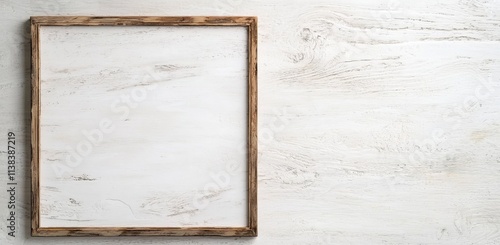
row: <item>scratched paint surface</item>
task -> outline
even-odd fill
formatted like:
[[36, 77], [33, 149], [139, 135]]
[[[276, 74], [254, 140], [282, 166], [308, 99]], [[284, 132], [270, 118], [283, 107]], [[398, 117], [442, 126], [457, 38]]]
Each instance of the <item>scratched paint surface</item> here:
[[[19, 149], [18, 159], [27, 165], [20, 166], [19, 175], [27, 180], [19, 184], [26, 194], [19, 194], [19, 238], [0, 237], [2, 244], [74, 244], [279, 244], [500, 244], [500, 129], [500, 59], [500, 3], [494, 0], [398, 1], [325, 0], [295, 1], [276, 0], [240, 1], [149, 0], [126, 4], [117, 0], [75, 2], [61, 1], [30, 1], [0, 2], [2, 31], [13, 35], [0, 35], [1, 107], [0, 136], [13, 129], [25, 143]], [[157, 238], [41, 239], [29, 237], [29, 187], [28, 183], [29, 135], [29, 61], [28, 42], [24, 33], [28, 16], [33, 15], [257, 15], [259, 19], [259, 236], [253, 239], [186, 238]], [[6, 208], [0, 204], [0, 217], [6, 218]], [[2, 193], [0, 202], [6, 203], [7, 195]], [[87, 178], [77, 173], [76, 178]]]
[[[186, 226], [231, 226], [240, 227], [246, 225], [246, 154], [239, 150], [245, 147], [246, 137], [247, 35], [245, 27], [42, 27], [40, 36], [41, 58], [41, 171], [41, 227], [129, 226], [173, 227]], [[226, 170], [227, 165], [236, 167], [231, 173]]]

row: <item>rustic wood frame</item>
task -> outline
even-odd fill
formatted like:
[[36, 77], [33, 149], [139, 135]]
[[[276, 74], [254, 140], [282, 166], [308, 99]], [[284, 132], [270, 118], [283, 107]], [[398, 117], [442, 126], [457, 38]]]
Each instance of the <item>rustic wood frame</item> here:
[[[32, 188], [31, 192], [32, 204], [31, 231], [32, 236], [251, 236], [257, 236], [257, 17], [205, 17], [201, 16], [179, 17], [120, 17], [56, 16], [38, 16], [31, 18], [31, 31], [32, 89], [31, 120], [31, 174]], [[49, 227], [40, 227], [40, 177], [39, 173], [40, 155], [40, 52], [39, 30], [41, 26], [127, 26], [129, 25], [156, 26], [243, 26], [248, 28], [248, 129], [247, 138], [248, 188], [248, 221], [246, 227]]]

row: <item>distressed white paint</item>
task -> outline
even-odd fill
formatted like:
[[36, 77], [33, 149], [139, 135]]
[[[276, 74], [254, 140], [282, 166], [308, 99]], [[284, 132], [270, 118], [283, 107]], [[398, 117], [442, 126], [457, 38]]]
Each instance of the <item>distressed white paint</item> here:
[[[500, 157], [498, 150], [500, 143], [500, 84], [500, 5], [499, 1], [453, 0], [394, 1], [328, 0], [294, 1], [284, 0], [232, 1], [228, 0], [210, 1], [181, 0], [173, 1], [148, 0], [128, 3], [113, 0], [105, 2], [92, 1], [74, 2], [62, 1], [31, 1], [1, 2], [1, 23], [3, 33], [14, 33], [13, 37], [1, 35], [0, 68], [2, 76], [0, 95], [2, 99], [0, 136], [13, 129], [26, 142], [20, 148], [19, 160], [26, 164], [29, 157], [28, 130], [28, 61], [27, 44], [22, 31], [28, 15], [258, 15], [259, 21], [259, 237], [254, 239], [184, 238], [107, 238], [89, 239], [31, 238], [28, 234], [29, 205], [27, 179], [18, 187], [27, 190], [20, 198], [24, 215], [20, 228], [21, 237], [14, 239], [0, 238], [14, 244], [146, 244], [305, 244], [496, 244], [500, 242]], [[481, 102], [465, 113], [463, 103], [474, 98], [477, 89]], [[485, 86], [480, 82], [490, 76], [493, 84]], [[20, 179], [27, 176], [27, 168], [22, 167]], [[488, 97], [482, 97], [489, 87], [494, 89]], [[6, 214], [5, 206], [0, 205], [2, 220]], [[0, 202], [6, 202], [6, 196], [2, 193]]]
[[40, 163], [41, 185], [41, 227], [86, 227], [90, 226], [127, 227], [246, 226], [247, 218], [247, 178], [245, 153], [247, 125], [247, 29], [243, 27], [170, 27], [42, 27], [40, 36], [41, 62], [41, 158]]

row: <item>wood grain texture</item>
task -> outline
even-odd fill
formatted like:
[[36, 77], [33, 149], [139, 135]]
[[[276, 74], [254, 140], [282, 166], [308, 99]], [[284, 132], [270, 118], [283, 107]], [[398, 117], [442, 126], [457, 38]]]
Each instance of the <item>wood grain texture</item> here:
[[38, 228], [35, 234], [38, 236], [75, 236], [79, 237], [98, 236], [225, 236], [229, 237], [233, 236], [244, 237], [252, 237], [256, 236], [255, 230], [249, 228], [221, 227], [213, 228], [215, 227], [197, 227], [195, 228], [191, 227], [183, 228], [147, 227], [142, 227], [138, 228], [128, 227], [127, 228], [119, 227], [114, 228], [112, 227], [101, 228], [97, 227], [59, 228], [54, 227], [52, 228]]
[[256, 17], [220, 16], [36, 16], [31, 18], [35, 22], [41, 25], [50, 26], [99, 26], [132, 25], [157, 25], [161, 26], [165, 25], [170, 26], [199, 26], [197, 25], [206, 26], [249, 26], [256, 22]]
[[36, 230], [40, 225], [40, 216], [39, 212], [40, 202], [40, 195], [39, 175], [40, 143], [39, 139], [40, 133], [40, 81], [39, 77], [40, 71], [39, 42], [39, 26], [31, 20], [31, 77], [31, 99], [32, 103], [31, 110], [31, 157], [32, 155], [31, 164], [31, 201], [32, 205], [31, 214], [31, 224], [32, 234], [36, 234]]
[[[95, 235], [106, 236], [154, 235], [163, 235], [186, 236], [194, 235], [227, 236], [257, 236], [257, 86], [257, 23], [255, 17], [31, 17], [32, 35], [32, 41], [33, 45], [32, 52], [34, 55], [32, 58], [33, 68], [33, 86], [34, 94], [32, 106], [32, 110], [37, 113], [32, 116], [32, 120], [33, 136], [33, 143], [34, 151], [39, 154], [33, 154], [32, 166], [32, 186], [33, 209], [32, 236], [91, 236]], [[101, 182], [95, 178], [87, 176], [87, 174], [66, 176], [67, 174], [58, 172], [59, 166], [69, 167], [62, 165], [65, 159], [56, 156], [64, 152], [59, 149], [53, 147], [56, 145], [62, 146], [61, 137], [64, 138], [60, 133], [65, 131], [64, 121], [54, 121], [54, 118], [67, 118], [62, 112], [66, 110], [60, 106], [53, 108], [55, 105], [73, 103], [76, 91], [69, 93], [74, 98], [69, 100], [65, 99], [64, 92], [59, 83], [59, 87], [51, 85], [55, 81], [63, 81], [66, 87], [71, 86], [72, 80], [78, 72], [73, 66], [64, 67], [65, 62], [74, 63], [73, 55], [55, 56], [59, 53], [56, 49], [64, 49], [65, 39], [57, 38], [59, 34], [56, 30], [48, 29], [48, 26], [60, 26], [67, 29], [61, 29], [64, 36], [79, 35], [84, 34], [84, 29], [80, 30], [74, 33], [69, 32], [68, 26], [116, 26], [116, 25], [149, 26], [227, 26], [242, 26], [247, 28], [247, 37], [244, 39], [248, 39], [247, 48], [242, 50], [244, 55], [248, 61], [245, 69], [249, 72], [243, 76], [247, 81], [245, 91], [248, 91], [248, 111], [246, 112], [247, 136], [248, 140], [245, 155], [247, 168], [247, 185], [245, 189], [247, 193], [246, 213], [247, 221], [247, 227], [202, 227], [185, 222], [189, 225], [185, 227], [172, 227], [168, 225], [164, 227], [153, 227], [149, 228], [155, 221], [150, 220], [148, 225], [148, 220], [143, 218], [140, 222], [141, 227], [134, 228], [120, 222], [111, 220], [98, 223], [92, 222], [95, 218], [95, 214], [91, 214], [90, 217], [79, 211], [71, 210], [70, 206], [81, 210], [81, 199], [86, 203], [87, 209], [96, 207], [88, 206], [90, 196], [85, 197], [86, 194], [79, 193], [78, 201], [71, 197], [69, 199], [69, 206], [65, 208], [61, 207], [62, 202], [61, 197], [68, 199], [67, 195], [70, 194], [68, 188], [72, 189], [73, 195], [77, 195], [78, 189], [85, 189], [83, 185], [78, 185], [72, 184], [65, 179], [70, 179], [91, 185], [93, 190], [97, 191], [97, 195], [101, 195], [98, 190], [107, 189], [106, 186], [99, 187], [90, 182]], [[115, 90], [122, 90], [129, 87], [144, 86], [144, 94], [148, 90], [159, 90], [157, 83], [163, 81], [157, 79], [151, 84], [141, 84], [142, 81], [136, 81], [140, 84], [123, 85], [124, 81], [118, 79], [117, 88], [113, 88], [107, 89], [107, 97], [113, 97]], [[179, 69], [192, 68], [183, 64], [174, 64], [162, 65], [155, 65], [156, 68], [170, 72], [174, 72]], [[136, 213], [129, 204], [116, 197], [109, 197], [108, 199], [102, 200], [92, 205], [102, 205], [102, 203], [111, 200], [117, 201], [125, 205], [130, 209], [125, 212], [131, 212], [136, 219]], [[185, 207], [179, 206], [174, 214], [165, 214], [170, 217], [185, 213], [193, 213], [199, 211], [200, 208], [185, 211]], [[145, 205], [157, 205], [158, 200], [148, 200], [152, 198], [147, 198], [146, 202], [151, 204], [144, 203], [138, 207], [144, 209]], [[140, 31], [142, 38], [144, 32], [152, 36], [154, 32], [159, 33], [160, 29], [155, 29], [151, 30], [144, 30]], [[225, 192], [229, 189], [224, 189], [212, 194], [209, 192], [205, 198], [220, 195], [220, 192]], [[174, 28], [170, 31], [173, 38], [177, 36], [176, 31], [181, 31], [185, 29]], [[88, 89], [95, 90], [94, 85], [87, 83], [84, 87], [77, 90]], [[131, 31], [130, 35], [137, 31], [137, 28], [131, 29], [126, 29], [120, 28], [119, 31]], [[216, 174], [216, 178], [212, 177], [217, 183], [221, 182], [221, 174]], [[87, 42], [96, 42], [95, 36], [100, 32], [90, 32], [95, 37], [91, 40], [87, 40]], [[97, 93], [93, 95], [95, 99], [102, 95], [102, 91], [96, 91]], [[76, 104], [69, 104], [74, 112], [78, 111]], [[40, 36], [46, 39], [40, 49]], [[233, 69], [226, 69], [226, 73], [231, 74], [236, 72]], [[102, 132], [97, 131], [98, 138], [102, 139], [104, 137]], [[65, 152], [69, 154], [66, 159], [75, 158], [75, 155], [71, 156], [72, 153]], [[185, 42], [190, 46], [193, 41], [188, 38]], [[202, 77], [202, 81], [212, 79], [210, 76]], [[77, 54], [83, 51], [79, 49], [71, 51]], [[155, 188], [154, 186], [150, 186], [143, 184], [143, 188]], [[66, 76], [57, 75], [61, 69]], [[179, 55], [172, 49], [171, 56]], [[188, 76], [195, 76], [193, 71], [189, 71]], [[203, 30], [191, 28], [193, 32], [198, 32]], [[52, 45], [50, 44], [51, 40], [60, 40]], [[173, 197], [164, 197], [172, 202], [174, 201]], [[57, 48], [50, 51], [43, 51], [51, 47]], [[207, 193], [207, 188], [213, 188], [205, 184], [205, 193]], [[225, 213], [232, 214], [228, 206]], [[87, 73], [86, 76], [90, 79], [93, 73]], [[215, 55], [228, 56], [224, 52]], [[222, 172], [227, 176], [223, 178], [231, 178], [226, 172]], [[219, 126], [231, 131], [228, 126]], [[184, 200], [180, 205], [189, 205]], [[207, 147], [208, 151], [212, 151], [214, 147]], [[112, 224], [118, 225], [122, 227], [114, 227], [109, 225]], [[225, 179], [226, 181], [237, 182], [236, 180]], [[111, 183], [103, 182], [101, 185], [109, 185]], [[213, 137], [211, 138], [212, 144], [216, 144]], [[41, 141], [39, 135], [43, 132], [43, 137]], [[226, 142], [227, 135], [221, 138]], [[124, 168], [125, 163], [121, 162], [121, 168]], [[43, 105], [45, 113], [40, 112]], [[178, 138], [181, 142], [188, 139]], [[116, 63], [114, 63], [112, 69], [116, 69]], [[223, 80], [218, 80], [217, 83], [222, 84]], [[180, 57], [182, 63], [186, 58]], [[149, 146], [157, 148], [158, 144]], [[206, 55], [201, 52], [195, 55]], [[93, 121], [92, 117], [86, 116], [91, 121]], [[44, 30], [44, 35], [40, 34], [41, 30]], [[137, 91], [129, 93], [133, 96]], [[40, 102], [41, 94], [43, 94], [42, 102]], [[169, 94], [163, 94], [163, 96], [173, 96]], [[41, 66], [48, 70], [42, 71]], [[39, 152], [43, 152], [43, 157], [40, 156]], [[72, 70], [71, 76], [67, 70]], [[193, 103], [190, 100], [183, 103]], [[93, 107], [87, 102], [87, 107]], [[91, 138], [95, 140], [95, 132], [94, 134]], [[179, 198], [185, 198], [183, 193]], [[174, 204], [166, 203], [162, 205], [172, 205]], [[86, 228], [85, 224], [93, 226]], [[211, 206], [222, 205], [215, 203]], [[72, 213], [77, 212], [76, 218]], [[117, 83], [107, 80], [111, 84]], [[225, 99], [222, 103], [229, 103]], [[209, 112], [216, 116], [216, 112]], [[169, 168], [165, 170], [161, 172], [168, 172]], [[162, 178], [169, 178], [167, 174]], [[143, 183], [136, 180], [136, 184]], [[118, 32], [111, 35], [120, 35]], [[44, 89], [39, 85], [43, 83]], [[41, 120], [40, 116], [47, 119]], [[166, 123], [171, 123], [168, 118]], [[239, 125], [232, 122], [230, 123], [233, 125]], [[215, 71], [215, 75], [221, 72]], [[139, 102], [144, 99], [140, 99], [135, 102]], [[86, 113], [87, 109], [80, 113]], [[198, 121], [204, 121], [201, 117]], [[46, 179], [40, 179], [42, 175]], [[207, 220], [203, 224], [209, 224]], [[76, 82], [81, 84], [80, 79]], [[84, 154], [77, 157], [87, 156]], [[59, 210], [54, 213], [53, 209]], [[99, 29], [101, 32], [107, 30]], [[217, 79], [224, 79], [224, 77], [220, 77]], [[162, 38], [169, 38], [163, 35]], [[41, 60], [45, 61], [40, 65]], [[187, 99], [193, 96], [188, 95]], [[147, 118], [147, 115], [140, 118]], [[147, 50], [152, 50], [149, 46]], [[100, 64], [100, 60], [95, 62]], [[174, 85], [174, 89], [179, 86]], [[172, 146], [177, 147], [177, 143]], [[127, 224], [132, 223], [127, 220]], [[52, 129], [55, 125], [56, 130]], [[77, 168], [76, 164], [72, 167]], [[162, 30], [168, 30], [163, 27]], [[63, 93], [57, 91], [60, 89]], [[81, 124], [79, 127], [85, 127]], [[104, 147], [101, 144], [99, 148]], [[126, 177], [127, 182], [130, 179]], [[157, 182], [160, 186], [163, 184]], [[40, 219], [43, 214], [43, 220]], [[77, 147], [77, 148], [82, 144], [78, 144]], [[132, 36], [128, 37], [132, 40]], [[80, 45], [76, 46], [72, 47], [80, 47]], [[123, 55], [120, 51], [119, 55]], [[213, 176], [212, 172], [209, 176]], [[145, 195], [141, 192], [141, 196]], [[194, 192], [193, 196], [197, 196]], [[196, 148], [191, 149], [196, 151]], [[187, 162], [188, 166], [191, 163]], [[179, 175], [179, 172], [174, 175]], [[61, 59], [68, 59], [67, 61]], [[213, 84], [218, 86], [222, 85]], [[218, 96], [224, 97], [219, 94]], [[163, 62], [166, 62], [164, 58]], [[232, 91], [227, 92], [234, 93]]]
[[249, 60], [248, 65], [249, 69], [248, 80], [249, 81], [248, 88], [248, 97], [249, 99], [248, 118], [249, 125], [248, 136], [248, 198], [249, 202], [248, 207], [248, 211], [249, 221], [248, 226], [254, 236], [257, 236], [257, 222], [258, 212], [257, 208], [258, 196], [257, 194], [258, 190], [258, 168], [257, 170], [258, 163], [257, 161], [258, 151], [258, 92], [257, 77], [258, 73], [257, 69], [258, 65], [257, 60], [257, 46], [258, 42], [257, 23], [257, 18], [254, 18], [248, 28], [248, 58]]
[[[14, 238], [0, 235], [0, 244], [35, 245], [69, 244], [74, 245], [191, 244], [195, 245], [264, 244], [500, 244], [500, 224], [499, 119], [500, 2], [491, 0], [436, 0], [407, 1], [319, 0], [301, 1], [279, 0], [220, 0], [210, 1], [188, 0], [145, 0], [134, 2], [89, 0], [85, 1], [51, 0], [43, 1], [0, 1], [0, 28], [6, 35], [0, 35], [0, 99], [0, 136], [12, 130], [24, 140], [18, 149], [19, 171], [19, 191], [29, 193], [30, 126], [29, 39], [25, 21], [31, 16], [81, 15], [118, 16], [128, 15], [147, 16], [210, 15], [259, 16], [259, 114], [259, 172], [259, 238], [181, 237], [106, 237], [92, 238], [30, 237], [30, 195], [18, 196], [19, 237]], [[480, 96], [490, 91], [481, 82], [492, 77], [494, 91], [469, 111], [463, 104], [469, 96], [474, 97], [478, 85]], [[6, 219], [7, 205], [0, 205], [0, 217]], [[0, 203], [7, 203], [8, 196], [0, 191]], [[0, 179], [5, 179], [5, 171], [0, 171]], [[6, 155], [0, 150], [0, 159]]]

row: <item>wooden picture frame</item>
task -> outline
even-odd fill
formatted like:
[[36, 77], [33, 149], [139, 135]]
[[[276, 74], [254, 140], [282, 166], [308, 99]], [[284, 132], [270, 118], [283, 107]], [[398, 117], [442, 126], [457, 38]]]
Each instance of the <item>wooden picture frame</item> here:
[[[31, 117], [31, 146], [32, 150], [31, 169], [32, 188], [31, 192], [32, 204], [32, 213], [31, 232], [32, 236], [251, 236], [257, 236], [257, 17], [251, 17], [142, 17], [100, 17], [94, 16], [90, 17], [82, 16], [39, 16], [31, 18], [32, 62], [32, 94]], [[134, 227], [109, 226], [103, 227], [47, 227], [41, 226], [41, 192], [40, 181], [44, 176], [40, 176], [42, 144], [41, 146], [40, 122], [43, 115], [41, 105], [41, 68], [44, 60], [41, 56], [41, 51], [44, 47], [40, 45], [40, 30], [46, 26], [221, 26], [225, 27], [232, 26], [238, 26], [247, 28], [248, 45], [247, 52], [248, 62], [247, 105], [245, 105], [247, 109], [246, 151], [247, 177], [247, 219], [246, 226], [236, 227], [189, 226], [185, 227], [150, 227], [146, 226]]]

